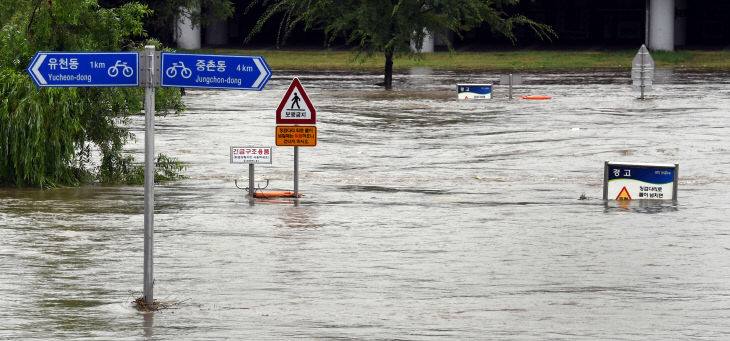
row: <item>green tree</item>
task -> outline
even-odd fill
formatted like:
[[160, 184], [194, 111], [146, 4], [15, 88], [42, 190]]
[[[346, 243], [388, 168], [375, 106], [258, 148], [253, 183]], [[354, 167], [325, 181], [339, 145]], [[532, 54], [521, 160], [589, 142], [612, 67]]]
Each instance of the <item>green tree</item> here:
[[305, 30], [323, 29], [328, 45], [338, 36], [346, 36], [348, 44], [354, 44], [357, 51], [368, 58], [380, 52], [385, 56], [384, 79], [384, 88], [392, 89], [392, 78], [393, 58], [399, 56], [420, 57], [420, 54], [412, 52], [410, 45], [412, 41], [420, 51], [426, 33], [446, 41], [450, 50], [453, 50], [445, 33], [451, 31], [461, 38], [461, 33], [483, 24], [489, 25], [494, 31], [502, 34], [514, 42], [516, 38], [514, 34], [515, 25], [527, 25], [541, 38], [549, 38], [555, 34], [549, 26], [535, 22], [522, 15], [511, 15], [506, 12], [506, 6], [516, 4], [520, 0], [321, 0], [255, 0], [249, 7], [259, 3], [266, 7], [265, 11], [245, 41], [250, 41], [252, 36], [260, 31], [264, 23], [276, 15], [282, 15], [277, 44], [285, 43], [287, 37], [297, 25], [303, 24]]
[[[141, 20], [151, 12], [146, 6], [135, 2], [129, 2], [114, 8], [104, 8], [94, 0], [4, 0], [0, 5], [0, 39], [3, 49], [0, 53], [0, 185], [31, 186], [43, 186], [72, 185], [95, 179], [106, 182], [137, 182], [141, 167], [133, 162], [133, 158], [122, 151], [124, 144], [133, 136], [126, 127], [130, 116], [141, 113], [143, 105], [143, 90], [139, 88], [37, 88], [25, 70], [36, 51], [100, 51], [141, 50], [142, 46], [134, 41], [145, 36]], [[158, 89], [156, 106], [163, 113], [183, 110], [178, 89]], [[162, 168], [179, 169], [180, 164], [163, 157]], [[92, 156], [98, 153], [100, 161], [92, 163]]]

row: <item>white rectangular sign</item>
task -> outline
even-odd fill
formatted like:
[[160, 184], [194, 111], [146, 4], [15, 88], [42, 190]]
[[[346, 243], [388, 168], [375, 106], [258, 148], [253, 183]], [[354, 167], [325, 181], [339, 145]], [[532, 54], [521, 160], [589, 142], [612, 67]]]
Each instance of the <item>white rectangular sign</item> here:
[[610, 162], [606, 161], [604, 168], [604, 200], [630, 200], [643, 199], [666, 200], [677, 200], [678, 169], [678, 164], [661, 164], [627, 163]]
[[230, 147], [230, 159], [232, 164], [272, 164], [272, 147], [247, 146], [245, 147]]
[[492, 84], [457, 84], [457, 93], [458, 99], [462, 100], [479, 99], [492, 99]]

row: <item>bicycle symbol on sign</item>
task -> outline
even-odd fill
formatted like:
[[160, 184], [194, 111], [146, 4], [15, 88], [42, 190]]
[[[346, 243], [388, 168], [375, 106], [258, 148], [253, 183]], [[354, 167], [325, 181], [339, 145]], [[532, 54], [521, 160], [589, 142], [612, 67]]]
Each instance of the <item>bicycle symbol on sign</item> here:
[[167, 77], [172, 78], [176, 77], [178, 68], [181, 69], [181, 74], [183, 78], [190, 78], [192, 75], [192, 70], [189, 68], [185, 67], [184, 63], [181, 61], [177, 63], [173, 62], [173, 64], [171, 67], [167, 68], [165, 73]]
[[113, 78], [116, 77], [119, 73], [119, 68], [122, 68], [122, 73], [124, 77], [132, 77], [133, 73], [133, 68], [129, 66], [128, 67], [126, 62], [121, 62], [121, 60], [117, 60], [115, 64], [115, 65], [112, 66], [108, 68], [108, 75]]

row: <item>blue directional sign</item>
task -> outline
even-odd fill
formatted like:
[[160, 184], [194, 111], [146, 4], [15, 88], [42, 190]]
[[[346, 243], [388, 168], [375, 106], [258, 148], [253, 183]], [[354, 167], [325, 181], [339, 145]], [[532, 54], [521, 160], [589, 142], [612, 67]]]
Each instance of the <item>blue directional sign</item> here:
[[139, 85], [139, 52], [37, 52], [26, 70], [38, 87], [130, 87]]
[[161, 86], [168, 87], [203, 88], [249, 90], [262, 91], [272, 74], [271, 70], [262, 56], [228, 55], [170, 53], [162, 52], [161, 57]]

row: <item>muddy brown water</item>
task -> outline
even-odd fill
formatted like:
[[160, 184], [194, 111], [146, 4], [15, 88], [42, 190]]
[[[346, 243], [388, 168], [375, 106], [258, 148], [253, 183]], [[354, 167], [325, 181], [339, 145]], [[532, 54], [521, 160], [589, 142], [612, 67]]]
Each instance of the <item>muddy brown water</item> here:
[[[138, 313], [130, 303], [142, 290], [143, 240], [143, 187], [94, 186], [54, 190], [0, 189], [0, 339], [193, 340], [216, 339], [396, 339], [400, 340], [487, 339], [543, 340], [550, 339], [727, 339], [730, 333], [730, 240], [729, 233], [730, 73], [723, 71], [657, 70], [658, 84], [643, 102], [629, 86], [629, 71], [567, 71], [523, 73], [524, 84], [515, 88], [515, 95], [550, 95], [550, 101], [508, 100], [506, 88], [497, 86], [492, 101], [456, 101], [455, 83], [496, 82], [500, 72], [467, 73], [415, 69], [396, 75], [396, 91], [386, 92], [373, 85], [382, 78], [378, 74], [338, 72], [298, 73], [278, 70], [263, 92], [188, 90], [185, 100], [189, 110], [181, 115], [156, 118], [156, 150], [186, 162], [188, 179], [156, 186], [155, 298], [172, 305], [156, 313]], [[299, 75], [318, 112], [318, 146], [300, 149], [300, 188], [304, 195], [297, 207], [291, 200], [248, 200], [233, 183], [247, 184], [247, 166], [229, 164], [230, 145], [274, 145], [274, 111], [294, 75]], [[603, 162], [608, 161], [679, 163], [679, 200], [622, 205], [602, 200]], [[292, 147], [274, 147], [273, 164], [256, 166], [256, 182], [278, 189], [292, 189]], [[139, 138], [127, 148], [139, 160], [143, 160], [143, 119], [140, 115], [131, 126]]]

